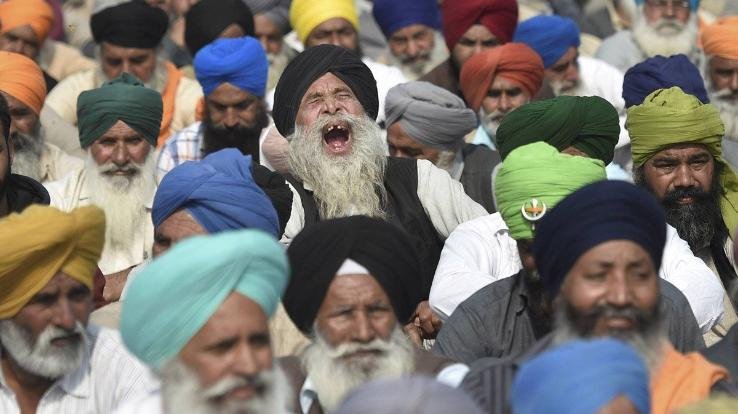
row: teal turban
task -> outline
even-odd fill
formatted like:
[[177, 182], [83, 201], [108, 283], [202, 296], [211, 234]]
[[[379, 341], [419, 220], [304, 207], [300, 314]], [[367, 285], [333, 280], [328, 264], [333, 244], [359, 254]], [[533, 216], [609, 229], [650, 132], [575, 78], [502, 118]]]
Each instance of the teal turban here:
[[78, 127], [81, 147], [86, 148], [103, 135], [119, 120], [123, 121], [134, 130], [142, 135], [144, 139], [152, 145], [156, 145], [162, 119], [163, 106], [160, 94], [154, 90], [147, 88], [135, 77], [127, 73], [123, 74], [111, 81], [105, 83], [99, 88], [83, 92], [78, 97], [77, 106]]
[[236, 292], [256, 302], [268, 317], [272, 315], [286, 286], [289, 275], [289, 267], [284, 249], [273, 237], [259, 230], [249, 229], [189, 238], [177, 244], [169, 251], [146, 266], [138, 277], [131, 282], [123, 305], [120, 330], [125, 345], [139, 359], [154, 369], [160, 369], [181, 351], [191, 339], [207, 322], [231, 293]]
[[618, 141], [620, 130], [618, 113], [612, 105], [604, 99], [596, 96], [586, 97], [562, 96], [551, 99], [531, 102], [516, 109], [504, 117], [497, 131], [496, 138], [500, 154], [503, 159], [514, 149], [534, 142], [543, 141], [561, 151], [572, 146], [593, 158], [601, 160], [607, 165], [613, 160], [615, 146]]

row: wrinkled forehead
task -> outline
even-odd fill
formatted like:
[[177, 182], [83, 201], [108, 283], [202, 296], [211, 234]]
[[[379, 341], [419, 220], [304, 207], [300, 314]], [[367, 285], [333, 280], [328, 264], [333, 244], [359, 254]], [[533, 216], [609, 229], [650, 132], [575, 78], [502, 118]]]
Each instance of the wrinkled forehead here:
[[383, 287], [379, 283], [371, 274], [363, 273], [347, 273], [338, 275], [333, 279], [329, 287], [323, 300], [322, 306], [328, 308], [336, 306], [361, 306], [381, 301], [388, 302], [389, 298]]
[[333, 73], [327, 72], [314, 81], [308, 88], [303, 96], [301, 103], [303, 103], [317, 96], [324, 96], [342, 91], [350, 91], [353, 95], [353, 91], [350, 86]]
[[710, 151], [706, 145], [698, 143], [679, 143], [677, 144], [669, 145], [656, 153], [651, 157], [650, 161], [653, 161], [663, 159], [688, 159], [697, 156], [702, 156], [707, 155], [714, 159], [714, 155]]

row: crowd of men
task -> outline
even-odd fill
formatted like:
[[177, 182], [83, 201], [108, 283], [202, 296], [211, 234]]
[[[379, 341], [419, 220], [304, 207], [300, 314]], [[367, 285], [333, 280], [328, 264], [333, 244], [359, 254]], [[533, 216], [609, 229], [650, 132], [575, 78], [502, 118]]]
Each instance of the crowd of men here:
[[713, 0], [1, 0], [0, 17], [0, 413], [127, 414], [292, 414], [430, 413], [717, 414], [738, 412], [738, 97], [738, 1]]

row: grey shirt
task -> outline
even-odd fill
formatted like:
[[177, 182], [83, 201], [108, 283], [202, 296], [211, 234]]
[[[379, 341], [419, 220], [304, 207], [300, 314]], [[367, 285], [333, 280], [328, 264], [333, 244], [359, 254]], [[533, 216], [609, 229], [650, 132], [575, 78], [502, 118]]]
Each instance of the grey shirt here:
[[[433, 351], [438, 354], [463, 363], [470, 364], [481, 358], [489, 357], [500, 358], [519, 354], [527, 350], [548, 332], [538, 332], [532, 321], [528, 304], [529, 294], [520, 274], [494, 282], [481, 289], [460, 304], [444, 324], [436, 339]], [[685, 296], [669, 282], [660, 278], [661, 296], [661, 312], [662, 322], [669, 339], [676, 349], [683, 353], [703, 349], [705, 345], [698, 325]]]

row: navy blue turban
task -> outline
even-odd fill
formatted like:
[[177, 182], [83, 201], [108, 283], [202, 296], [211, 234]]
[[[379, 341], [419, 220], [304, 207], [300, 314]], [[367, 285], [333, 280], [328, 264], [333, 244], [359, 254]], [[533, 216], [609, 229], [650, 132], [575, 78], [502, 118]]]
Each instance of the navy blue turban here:
[[210, 233], [239, 229], [252, 228], [263, 230], [277, 237], [281, 236], [277, 213], [270, 200], [254, 181], [251, 171], [251, 157], [242, 155], [240, 151], [230, 148], [210, 154], [198, 162], [188, 161], [176, 167], [167, 173], [157, 189], [152, 210], [152, 218], [154, 226], [158, 226], [172, 214], [181, 209], [185, 209]]
[[558, 61], [566, 52], [569, 48], [573, 47], [578, 48], [580, 45], [580, 32], [578, 27], [574, 21], [568, 18], [554, 15], [540, 15], [519, 23], [513, 38], [514, 42], [524, 43], [533, 49], [541, 56], [545, 68], [548, 69]]
[[264, 97], [268, 71], [268, 63], [266, 55], [259, 40], [249, 36], [240, 38], [225, 38], [217, 39], [201, 49], [195, 56], [193, 63], [196, 76], [203, 89], [204, 95], [208, 96], [220, 85], [227, 82], [258, 97]]
[[674, 86], [680, 87], [685, 93], [695, 96], [703, 103], [709, 103], [709, 98], [705, 88], [703, 80], [697, 67], [683, 54], [678, 54], [667, 58], [662, 56], [651, 57], [632, 67], [625, 73], [623, 87], [623, 97], [627, 107], [642, 104], [646, 96], [659, 89], [667, 89]]
[[437, 0], [375, 0], [373, 3], [373, 14], [384, 35], [388, 40], [396, 31], [411, 25], [420, 24], [441, 30], [441, 17]]
[[657, 271], [660, 267], [666, 235], [666, 223], [663, 208], [653, 196], [645, 190], [627, 182], [619, 181], [601, 181], [586, 186], [569, 195], [548, 213], [537, 225], [532, 249], [537, 267], [545, 289], [551, 298], [555, 298], [563, 281], [576, 261], [586, 252], [600, 244], [614, 240], [628, 240], [636, 243], [646, 250], [650, 256]]

